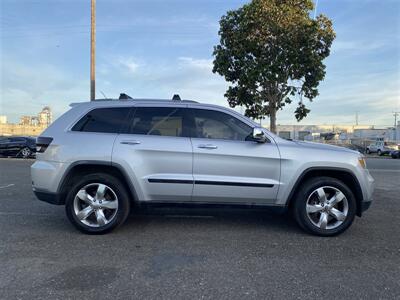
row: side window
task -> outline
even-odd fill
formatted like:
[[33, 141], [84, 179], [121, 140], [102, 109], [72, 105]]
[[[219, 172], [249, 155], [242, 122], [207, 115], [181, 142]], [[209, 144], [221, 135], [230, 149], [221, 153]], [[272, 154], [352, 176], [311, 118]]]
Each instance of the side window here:
[[220, 139], [241, 141], [245, 141], [250, 135], [251, 137], [252, 128], [246, 124], [234, 117], [229, 114], [221, 112], [211, 110], [197, 109], [193, 109], [194, 122], [195, 128], [195, 132], [194, 136], [199, 138]]
[[24, 142], [27, 140], [23, 138], [14, 138], [13, 137], [12, 142]]
[[130, 134], [137, 134], [150, 135], [169, 136], [180, 137], [184, 136], [183, 131], [184, 115], [182, 109], [174, 107], [171, 108], [167, 107], [138, 107], [135, 112], [133, 119], [131, 123]]
[[91, 111], [87, 114], [73, 126], [72, 131], [92, 132], [109, 133], [118, 133], [122, 128], [125, 123], [130, 110], [130, 107], [122, 107], [118, 108], [101, 108], [95, 109]]

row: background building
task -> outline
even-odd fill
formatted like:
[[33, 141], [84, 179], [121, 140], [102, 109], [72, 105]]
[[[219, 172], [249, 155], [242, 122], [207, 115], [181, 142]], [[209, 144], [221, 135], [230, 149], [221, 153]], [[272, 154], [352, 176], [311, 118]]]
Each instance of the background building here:
[[0, 115], [0, 124], [6, 124], [7, 122], [7, 116], [3, 115]]
[[7, 116], [0, 116], [0, 136], [37, 136], [52, 123], [52, 113], [50, 107], [46, 106], [39, 112], [37, 116], [21, 116], [18, 124], [7, 123]]
[[40, 125], [44, 125], [47, 127], [51, 124], [52, 120], [52, 114], [51, 110], [49, 106], [45, 106], [42, 110], [38, 115], [38, 121]]
[[372, 125], [295, 125], [277, 125], [277, 134], [281, 137], [287, 139], [303, 140], [321, 142], [329, 141], [339, 143], [347, 143], [367, 145], [378, 138], [382, 138], [384, 141], [395, 142], [400, 142], [400, 123], [399, 121], [396, 127], [376, 128]]

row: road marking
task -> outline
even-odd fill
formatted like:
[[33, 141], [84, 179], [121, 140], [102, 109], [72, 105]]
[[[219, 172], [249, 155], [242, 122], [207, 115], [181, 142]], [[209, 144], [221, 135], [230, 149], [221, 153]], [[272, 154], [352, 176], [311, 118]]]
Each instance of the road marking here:
[[14, 184], [9, 184], [5, 186], [0, 186], [0, 190], [1, 189], [9, 187], [16, 185]]
[[55, 214], [51, 214], [37, 213], [28, 213], [12, 212], [0, 212], [0, 215], [21, 216], [55, 216]]

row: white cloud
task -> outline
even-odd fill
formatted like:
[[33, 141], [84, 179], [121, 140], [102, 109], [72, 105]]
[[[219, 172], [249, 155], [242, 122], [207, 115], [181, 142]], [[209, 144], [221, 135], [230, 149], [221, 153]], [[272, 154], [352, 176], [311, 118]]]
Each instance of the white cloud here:
[[213, 64], [213, 60], [211, 59], [197, 59], [190, 57], [180, 57], [177, 59], [181, 62], [181, 67], [184, 68], [197, 69], [203, 71], [212, 72]]
[[127, 70], [131, 73], [136, 73], [136, 72], [140, 66], [132, 57], [128, 57], [124, 58], [125, 57], [119, 57], [118, 60], [118, 64]]
[[16, 122], [21, 115], [36, 115], [44, 105], [49, 105], [57, 117], [68, 108], [68, 103], [87, 98], [89, 94], [89, 81], [75, 74], [70, 74], [50, 64], [27, 64], [8, 57], [7, 59], [2, 59], [1, 82], [0, 99], [1, 97], [0, 110], [0, 114], [5, 114], [9, 116], [10, 121]]

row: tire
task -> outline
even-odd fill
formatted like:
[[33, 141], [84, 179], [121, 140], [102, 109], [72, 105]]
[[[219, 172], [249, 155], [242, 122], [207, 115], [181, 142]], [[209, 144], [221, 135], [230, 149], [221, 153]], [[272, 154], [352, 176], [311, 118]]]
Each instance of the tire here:
[[103, 173], [84, 174], [80, 178], [76, 178], [66, 198], [66, 214], [71, 223], [79, 230], [84, 233], [91, 234], [106, 234], [124, 223], [130, 211], [130, 197], [123, 183], [116, 177]]
[[20, 154], [22, 158], [29, 158], [31, 156], [32, 152], [28, 147], [24, 147], [24, 148], [20, 150]]
[[371, 153], [369, 149], [367, 147], [366, 152], [366, 154], [370, 154]]
[[[351, 189], [341, 181], [337, 179], [329, 177], [316, 177], [308, 180], [304, 183], [296, 195], [295, 202], [292, 207], [294, 216], [300, 227], [311, 234], [321, 236], [332, 236], [337, 235], [345, 231], [352, 223], [356, 214], [356, 201]], [[329, 204], [329, 200], [333, 200], [333, 194], [338, 198], [335, 199], [343, 198], [335, 204], [331, 201]], [[328, 201], [322, 205], [320, 200], [324, 194]], [[337, 219], [334, 215], [339, 216], [341, 220]], [[323, 193], [319, 194], [322, 188]]]
[[378, 149], [377, 154], [380, 156], [382, 156], [382, 153], [380, 149]]

